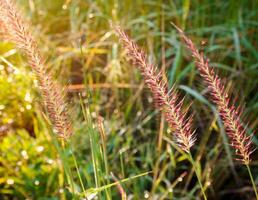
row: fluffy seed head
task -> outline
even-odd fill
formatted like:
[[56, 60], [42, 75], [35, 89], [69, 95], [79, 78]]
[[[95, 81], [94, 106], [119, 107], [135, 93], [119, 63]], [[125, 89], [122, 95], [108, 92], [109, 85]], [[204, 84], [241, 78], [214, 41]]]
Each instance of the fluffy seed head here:
[[194, 145], [196, 139], [193, 132], [191, 127], [192, 123], [192, 116], [188, 117], [187, 114], [188, 109], [183, 110], [183, 99], [179, 99], [176, 89], [174, 87], [168, 92], [168, 86], [162, 77], [161, 73], [157, 71], [159, 70], [154, 65], [148, 62], [147, 57], [143, 50], [140, 49], [118, 25], [113, 28], [120, 39], [127, 52], [127, 54], [131, 61], [137, 66], [141, 73], [144, 78], [145, 82], [147, 86], [151, 91], [153, 95], [155, 102], [156, 107], [164, 111], [166, 120], [171, 128], [174, 132], [175, 140], [177, 143], [184, 151], [189, 152], [191, 147]]
[[190, 38], [189, 39], [181, 29], [174, 25], [180, 34], [181, 37], [185, 43], [189, 51], [191, 52], [192, 56], [195, 60], [196, 65], [199, 71], [201, 76], [208, 87], [209, 91], [210, 91], [210, 95], [213, 101], [217, 106], [220, 115], [224, 123], [227, 134], [229, 136], [231, 145], [235, 150], [237, 157], [236, 159], [241, 161], [245, 164], [249, 164], [250, 160], [250, 155], [254, 150], [252, 147], [252, 134], [247, 136], [246, 129], [241, 120], [243, 109], [241, 106], [236, 107], [229, 96], [229, 95], [220, 78], [214, 71], [213, 67], [210, 66], [208, 58], [207, 60], [202, 53], [200, 53], [193, 43]]
[[28, 60], [29, 64], [37, 77], [44, 102], [50, 118], [55, 128], [56, 132], [60, 137], [67, 138], [72, 135], [72, 127], [67, 112], [67, 106], [64, 100], [64, 96], [60, 87], [54, 81], [50, 73], [48, 73], [45, 67], [45, 63], [38, 48], [36, 43], [27, 26], [22, 19], [16, 8], [14, 4], [11, 0], [0, 0], [0, 24], [3, 25], [5, 32], [1, 31], [4, 37], [11, 41], [15, 43], [17, 47], [23, 51], [26, 56]]

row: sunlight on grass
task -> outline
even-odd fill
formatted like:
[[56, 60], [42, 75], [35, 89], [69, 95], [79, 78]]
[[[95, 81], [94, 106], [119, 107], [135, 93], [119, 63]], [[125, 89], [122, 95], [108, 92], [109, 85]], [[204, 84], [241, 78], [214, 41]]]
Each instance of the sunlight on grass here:
[[[258, 54], [257, 47], [258, 5], [255, 0], [241, 1], [159, 0], [105, 0], [15, 0], [18, 10], [23, 16], [44, 58], [41, 63], [50, 78], [42, 76], [47, 80], [51, 80], [61, 86], [45, 98], [39, 76], [31, 68], [30, 56], [19, 49], [5, 36], [12, 33], [6, 30], [2, 22], [5, 18], [0, 18], [0, 144], [0, 199], [109, 199], [203, 199], [203, 194], [207, 194], [207, 199], [255, 199], [254, 189], [257, 185], [258, 159], [256, 152], [251, 155], [251, 161], [246, 167], [236, 160], [227, 135], [223, 120], [219, 115], [218, 110], [209, 97], [210, 90], [203, 84], [199, 71], [175, 28], [171, 22], [182, 28], [193, 41], [202, 55], [209, 57], [211, 65], [222, 79], [225, 89], [236, 98], [235, 105], [244, 105], [243, 118], [247, 136], [257, 129], [258, 103], [257, 87], [258, 83]], [[191, 156], [176, 143], [174, 137], [175, 129], [166, 123], [166, 115], [154, 107], [156, 100], [148, 89], [148, 85], [134, 63], [129, 61], [128, 52], [116, 36], [110, 22], [121, 27], [146, 53], [146, 62], [157, 65], [162, 78], [169, 88], [175, 85], [179, 92], [178, 96], [180, 100], [185, 94], [184, 105], [181, 111], [185, 114], [186, 106], [191, 105], [189, 112], [194, 114], [192, 125], [197, 140], [191, 149]], [[61, 138], [59, 132], [51, 125], [57, 122], [48, 115], [50, 106], [46, 107], [46, 102], [52, 101], [58, 92], [67, 105], [67, 109], [61, 104], [56, 105], [56, 114], [67, 112], [73, 128], [69, 139]], [[0, 16], [3, 15], [2, 7], [7, 0], [0, 0]], [[257, 135], [252, 138], [254, 148], [258, 146]], [[51, 92], [52, 84], [45, 84], [51, 89], [44, 92]], [[22, 49], [28, 46], [17, 45]]]

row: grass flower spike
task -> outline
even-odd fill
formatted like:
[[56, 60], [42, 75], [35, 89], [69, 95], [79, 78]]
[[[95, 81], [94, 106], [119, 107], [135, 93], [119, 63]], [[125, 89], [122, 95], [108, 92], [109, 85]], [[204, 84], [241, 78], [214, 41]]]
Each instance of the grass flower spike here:
[[249, 164], [250, 160], [250, 155], [253, 151], [251, 146], [252, 142], [252, 135], [246, 135], [246, 129], [241, 121], [241, 115], [243, 110], [241, 106], [235, 107], [233, 103], [230, 103], [230, 98], [228, 93], [221, 80], [209, 63], [209, 60], [204, 58], [203, 54], [199, 52], [191, 40], [186, 36], [182, 30], [176, 27], [184, 41], [187, 47], [191, 52], [201, 76], [202, 76], [210, 91], [213, 102], [216, 104], [220, 115], [225, 125], [226, 131], [230, 139], [231, 145], [237, 151], [235, 151], [238, 156], [237, 160], [241, 160], [245, 164]]
[[154, 65], [149, 63], [147, 60], [147, 56], [128, 36], [118, 25], [114, 28], [116, 32], [123, 44], [123, 45], [127, 51], [127, 54], [131, 60], [136, 64], [144, 78], [148, 88], [150, 89], [153, 95], [156, 106], [160, 109], [164, 111], [166, 119], [171, 129], [175, 130], [174, 131], [175, 140], [177, 143], [184, 151], [189, 152], [195, 141], [194, 132], [191, 127], [192, 121], [192, 116], [187, 118], [187, 110], [183, 112], [182, 108], [184, 99], [179, 100], [177, 92], [173, 87], [169, 92], [166, 82], [162, 78], [162, 76]]
[[174, 25], [179, 32], [187, 47], [195, 60], [196, 65], [199, 71], [201, 76], [208, 87], [213, 101], [217, 106], [218, 111], [224, 123], [225, 128], [228, 136], [229, 136], [231, 145], [235, 150], [236, 155], [239, 156], [235, 159], [242, 161], [241, 162], [246, 165], [255, 193], [257, 199], [258, 199], [258, 195], [255, 183], [249, 167], [250, 159], [250, 154], [256, 150], [252, 148], [252, 134], [247, 136], [246, 129], [241, 120], [243, 109], [241, 106], [235, 107], [234, 103], [232, 103], [228, 93], [219, 76], [215, 73], [213, 68], [209, 65], [209, 60], [204, 57], [203, 53], [200, 53], [192, 41], [185, 34], [181, 29]]
[[53, 81], [51, 74], [47, 72], [44, 64], [44, 60], [31, 33], [18, 12], [14, 4], [11, 0], [0, 0], [0, 19], [1, 23], [4, 27], [5, 33], [4, 37], [11, 41], [15, 43], [17, 47], [23, 51], [26, 56], [31, 67], [37, 78], [46, 108], [52, 123], [53, 124], [58, 135], [63, 138], [69, 138], [72, 134], [72, 127], [67, 112], [67, 107], [65, 102], [64, 97], [59, 86]]

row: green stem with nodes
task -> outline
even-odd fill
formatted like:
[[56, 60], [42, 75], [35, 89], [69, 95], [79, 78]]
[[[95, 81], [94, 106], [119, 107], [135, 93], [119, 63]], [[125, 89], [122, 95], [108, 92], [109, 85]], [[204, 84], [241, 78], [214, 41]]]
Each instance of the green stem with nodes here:
[[257, 200], [258, 200], [258, 195], [255, 183], [253, 177], [253, 176], [250, 169], [249, 164], [245, 164], [247, 168], [249, 174], [252, 184], [256, 197]]
[[203, 196], [205, 200], [207, 200], [207, 199], [204, 188], [201, 181], [201, 177], [197, 169], [196, 164], [190, 152], [189, 150], [189, 154], [188, 152], [190, 161], [192, 163], [193, 167], [199, 183]]

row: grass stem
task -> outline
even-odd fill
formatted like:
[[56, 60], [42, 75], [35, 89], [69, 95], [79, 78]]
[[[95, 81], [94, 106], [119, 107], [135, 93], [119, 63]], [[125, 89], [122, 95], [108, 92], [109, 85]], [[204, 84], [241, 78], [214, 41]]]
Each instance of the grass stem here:
[[191, 154], [191, 152], [189, 152], [189, 157], [190, 161], [192, 164], [196, 175], [201, 189], [204, 199], [207, 200], [207, 199], [204, 188], [202, 184], [200, 174], [196, 166], [196, 164]]
[[[84, 194], [86, 194], [86, 191], [83, 183], [82, 178], [80, 174], [79, 168], [77, 162], [76, 157], [75, 157], [73, 148], [70, 144], [71, 153], [75, 166], [77, 173], [81, 186], [83, 193]], [[84, 197], [87, 199], [87, 196]]]
[[252, 184], [256, 197], [257, 200], [258, 200], [258, 195], [255, 183], [253, 176], [250, 169], [249, 164], [246, 164], [247, 169], [251, 180]]

